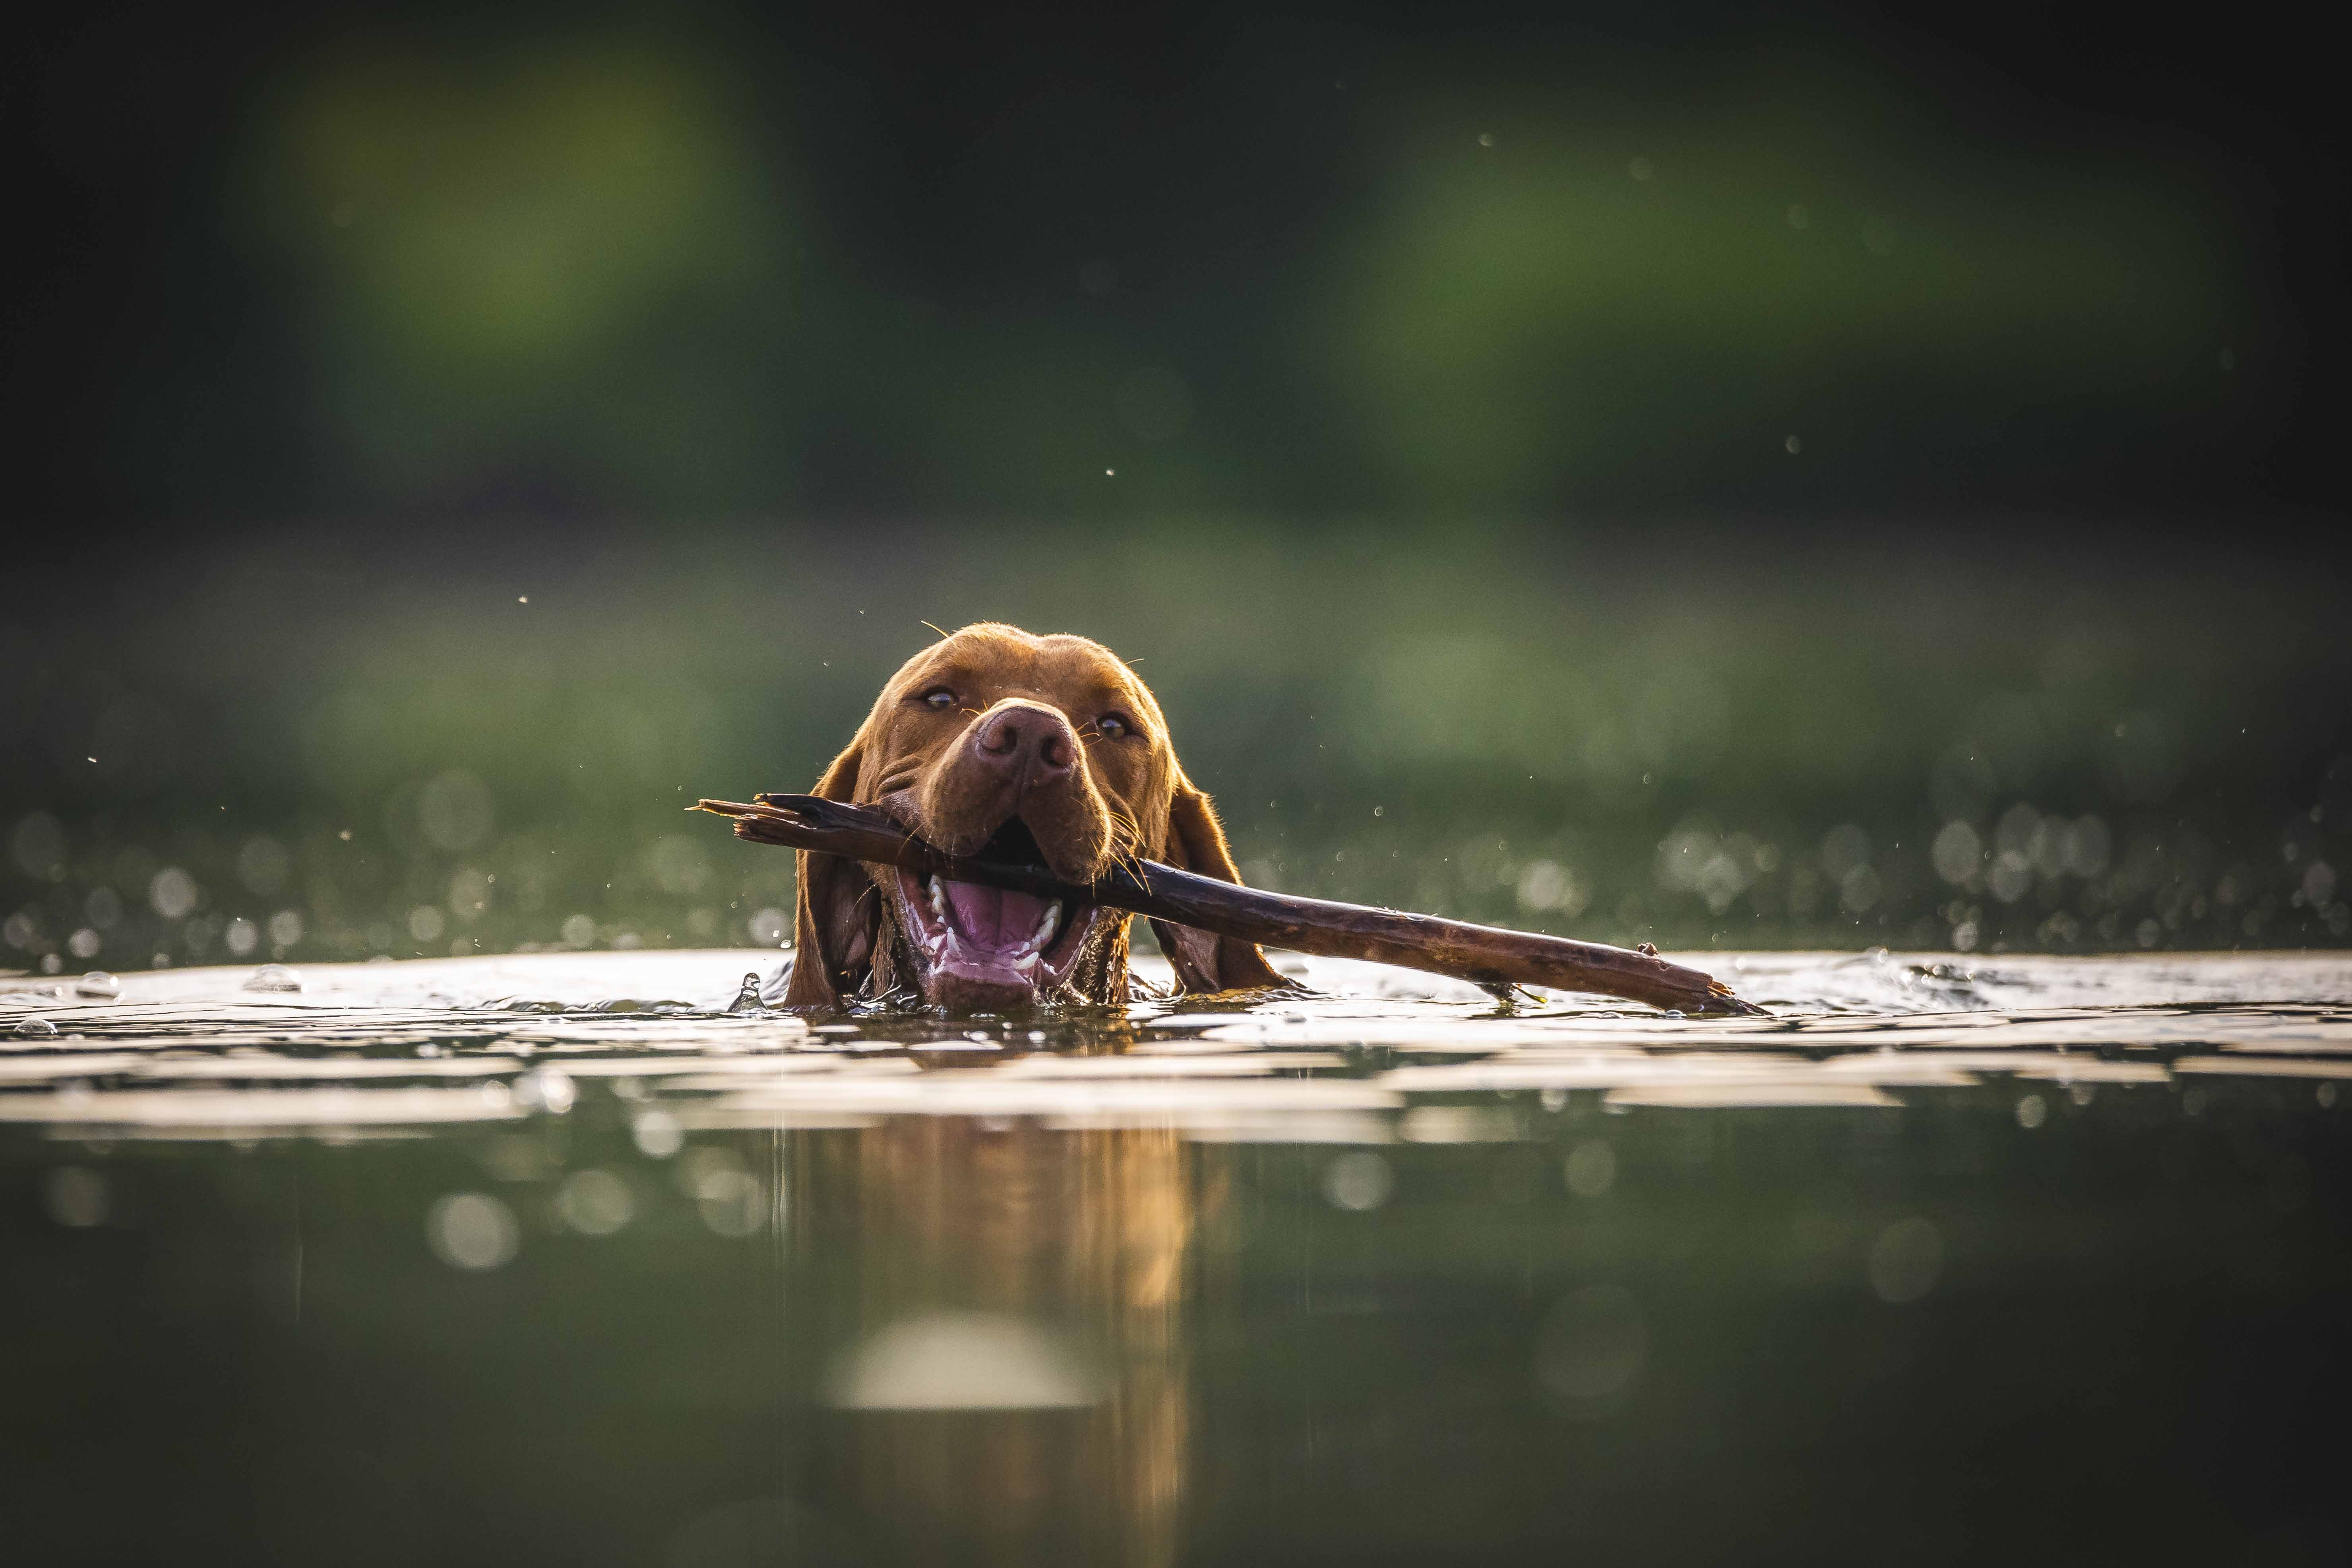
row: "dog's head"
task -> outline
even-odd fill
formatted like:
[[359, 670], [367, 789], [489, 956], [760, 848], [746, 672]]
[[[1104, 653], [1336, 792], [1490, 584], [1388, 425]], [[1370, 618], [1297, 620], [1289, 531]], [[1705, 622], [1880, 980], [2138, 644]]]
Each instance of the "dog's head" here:
[[[817, 784], [816, 795], [881, 809], [919, 837], [952, 854], [1043, 866], [1070, 884], [1091, 885], [1118, 858], [1150, 858], [1235, 883], [1240, 879], [1208, 798], [1184, 776], [1153, 695], [1125, 664], [1098, 644], [1076, 636], [1036, 637], [1006, 625], [968, 626], [915, 656], [887, 684], [861, 729]], [[1055, 999], [1123, 1003], [1128, 997], [1128, 916], [1086, 901], [1062, 901], [803, 852], [798, 857], [796, 954], [785, 1004], [817, 1008], [912, 988], [929, 1005], [958, 1012], [1005, 1012]], [[1157, 921], [1153, 928], [1187, 992], [1281, 984], [1254, 945]]]

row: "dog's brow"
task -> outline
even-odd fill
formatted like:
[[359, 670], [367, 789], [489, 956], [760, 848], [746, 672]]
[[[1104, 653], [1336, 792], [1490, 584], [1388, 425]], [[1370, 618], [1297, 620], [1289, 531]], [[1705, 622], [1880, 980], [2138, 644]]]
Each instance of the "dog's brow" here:
[[909, 690], [919, 689], [943, 683], [963, 683], [973, 679], [972, 672], [959, 660], [950, 659], [940, 663], [926, 665], [910, 676], [908, 685]]

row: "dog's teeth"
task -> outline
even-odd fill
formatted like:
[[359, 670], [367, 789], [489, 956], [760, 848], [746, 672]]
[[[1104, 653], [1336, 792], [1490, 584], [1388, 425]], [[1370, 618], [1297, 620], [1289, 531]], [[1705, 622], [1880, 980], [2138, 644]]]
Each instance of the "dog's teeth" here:
[[1060, 907], [1058, 902], [1049, 903], [1032, 939], [1032, 946], [1042, 951], [1050, 942], [1058, 926], [1060, 916]]
[[929, 885], [931, 907], [936, 916], [943, 922], [947, 921], [946, 899], [941, 880], [935, 875], [929, 879]]

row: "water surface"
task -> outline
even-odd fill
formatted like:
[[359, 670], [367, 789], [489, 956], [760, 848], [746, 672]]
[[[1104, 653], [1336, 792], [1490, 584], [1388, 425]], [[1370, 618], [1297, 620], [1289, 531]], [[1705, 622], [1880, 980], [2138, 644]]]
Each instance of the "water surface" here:
[[2189, 1556], [2242, 1563], [2329, 1562], [2347, 1543], [2332, 1431], [2344, 1407], [2352, 962], [2292, 954], [1958, 961], [1874, 953], [1708, 955], [1771, 1019], [1694, 1020], [1553, 994], [1501, 1005], [1470, 987], [1360, 964], [1292, 962], [1312, 994], [952, 1023], [893, 1016], [809, 1025], [757, 1005], [760, 954], [727, 952], [578, 954], [0, 981], [0, 1140], [12, 1530], [43, 1557], [151, 1551], [290, 1563], [1212, 1563]]

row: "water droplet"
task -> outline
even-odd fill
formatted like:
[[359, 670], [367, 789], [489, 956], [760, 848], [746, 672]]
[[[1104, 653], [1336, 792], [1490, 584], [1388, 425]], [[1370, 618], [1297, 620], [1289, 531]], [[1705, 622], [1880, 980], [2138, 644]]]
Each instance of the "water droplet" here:
[[698, 1207], [706, 1227], [718, 1236], [740, 1240], [758, 1233], [767, 1223], [769, 1205], [767, 1191], [759, 1179], [740, 1169], [716, 1169], [704, 1172], [694, 1186]]
[[86, 973], [75, 984], [74, 989], [81, 996], [92, 998], [111, 999], [120, 995], [121, 988], [120, 980], [113, 974], [100, 970]]
[[1569, 1153], [1564, 1165], [1565, 1183], [1570, 1191], [1579, 1197], [1591, 1198], [1603, 1195], [1613, 1184], [1617, 1172], [1617, 1163], [1612, 1146], [1604, 1141], [1594, 1140], [1577, 1144]]
[[523, 1074], [515, 1081], [513, 1091], [516, 1103], [529, 1110], [542, 1110], [550, 1114], [564, 1114], [572, 1109], [576, 1100], [576, 1089], [571, 1077], [558, 1068], [548, 1067], [536, 1068]]
[[19, 1021], [12, 1033], [18, 1037], [54, 1037], [58, 1033], [56, 1026], [44, 1017], [29, 1016]]
[[743, 977], [738, 993], [726, 1009], [729, 1013], [737, 1014], [763, 1011], [760, 976], [755, 973], [747, 973]]
[[481, 1194], [462, 1193], [446, 1195], [436, 1202], [428, 1213], [425, 1228], [429, 1244], [442, 1260], [452, 1267], [473, 1270], [493, 1269], [510, 1260], [520, 1247], [520, 1227], [511, 1209], [498, 1198]]
[[592, 1237], [608, 1236], [625, 1226], [635, 1215], [635, 1195], [625, 1181], [609, 1171], [587, 1169], [573, 1173], [564, 1181], [556, 1196], [556, 1210], [562, 1222], [572, 1229]]
[[684, 1145], [683, 1132], [677, 1120], [666, 1111], [654, 1110], [641, 1112], [632, 1122], [633, 1140], [641, 1152], [652, 1159], [667, 1159], [677, 1154]]
[[304, 984], [298, 973], [288, 966], [272, 963], [260, 966], [244, 984], [243, 989], [248, 992], [282, 994], [301, 992]]
[[1326, 1198], [1337, 1207], [1360, 1213], [1377, 1208], [1386, 1202], [1393, 1190], [1394, 1177], [1389, 1163], [1376, 1152], [1353, 1152], [1339, 1156], [1326, 1167], [1322, 1184]]
[[241, 957], [250, 954], [259, 945], [261, 929], [252, 921], [239, 917], [230, 920], [224, 934], [224, 943], [232, 954]]
[[167, 867], [154, 874], [149, 885], [149, 901], [154, 911], [167, 921], [176, 921], [194, 910], [200, 890], [194, 879], [186, 871], [175, 867]]

